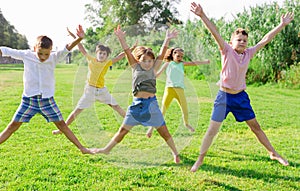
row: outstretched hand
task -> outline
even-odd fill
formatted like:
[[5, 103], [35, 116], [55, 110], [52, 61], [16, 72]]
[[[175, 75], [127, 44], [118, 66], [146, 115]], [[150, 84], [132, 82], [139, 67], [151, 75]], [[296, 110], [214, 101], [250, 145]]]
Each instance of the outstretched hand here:
[[173, 29], [171, 30], [167, 30], [166, 34], [166, 38], [169, 39], [171, 39], [176, 38], [179, 32], [180, 31], [175, 30], [177, 29]]
[[84, 36], [85, 34], [83, 29], [81, 25], [78, 25], [77, 30], [76, 28], [77, 36], [80, 38], [84, 38]]
[[194, 2], [192, 4], [191, 2], [191, 7], [190, 11], [194, 13], [195, 15], [200, 16], [203, 14], [203, 10], [200, 4], [198, 4]]
[[116, 36], [120, 39], [120, 38], [124, 38], [126, 33], [124, 30], [123, 32], [120, 26], [121, 25], [118, 25], [117, 28], [114, 29], [114, 32]]
[[282, 15], [281, 18], [281, 23], [286, 26], [287, 25], [294, 19], [294, 13], [290, 12], [286, 12], [288, 13]]
[[68, 27], [67, 26], [67, 31], [69, 35], [70, 36], [74, 38], [75, 39], [76, 38], [75, 34], [70, 31]]

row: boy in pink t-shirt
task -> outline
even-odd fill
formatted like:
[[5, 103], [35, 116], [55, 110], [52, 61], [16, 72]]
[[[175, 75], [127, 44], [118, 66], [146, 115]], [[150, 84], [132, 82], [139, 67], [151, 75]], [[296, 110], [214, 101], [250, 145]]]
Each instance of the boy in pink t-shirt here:
[[200, 4], [193, 2], [191, 5], [191, 10], [195, 15], [199, 16], [206, 27], [213, 36], [219, 47], [222, 58], [222, 69], [220, 75], [220, 80], [218, 83], [220, 89], [216, 98], [209, 127], [203, 139], [203, 140], [198, 158], [191, 169], [194, 173], [202, 164], [205, 156], [214, 138], [218, 132], [223, 120], [224, 120], [229, 112], [232, 112], [237, 122], [241, 122], [245, 121], [250, 128], [254, 133], [260, 142], [268, 151], [271, 159], [279, 161], [282, 165], [287, 166], [289, 165], [288, 161], [279, 155], [275, 150], [257, 121], [253, 110], [250, 104], [250, 100], [247, 93], [244, 91], [246, 88], [246, 74], [250, 60], [254, 55], [258, 51], [271, 41], [281, 30], [293, 20], [294, 14], [292, 13], [287, 13], [281, 16], [281, 23], [264, 36], [262, 40], [252, 47], [247, 48], [248, 38], [247, 32], [243, 29], [239, 28], [233, 32], [229, 44], [225, 42], [218, 32], [216, 27], [208, 18], [204, 12]]

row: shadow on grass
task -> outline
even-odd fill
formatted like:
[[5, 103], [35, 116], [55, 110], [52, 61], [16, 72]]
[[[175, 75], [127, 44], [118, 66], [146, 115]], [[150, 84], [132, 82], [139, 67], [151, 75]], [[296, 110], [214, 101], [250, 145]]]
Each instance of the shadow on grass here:
[[207, 179], [205, 179], [199, 182], [202, 184], [206, 184], [215, 185], [215, 186], [223, 188], [230, 191], [242, 191], [241, 189], [237, 188], [221, 182], [213, 180]]
[[[271, 160], [270, 157], [264, 156], [255, 155], [251, 154], [252, 155], [246, 154], [242, 154], [238, 152], [226, 149], [219, 149], [226, 152], [229, 152], [233, 154], [231, 158], [236, 161], [241, 161], [245, 160], [245, 156], [247, 159], [247, 160], [256, 161], [270, 161], [270, 160], [279, 165], [278, 161], [276, 160]], [[298, 168], [300, 165], [300, 164], [295, 162], [291, 161], [288, 160], [288, 161], [290, 165], [288, 166], [292, 166]], [[243, 157], [238, 157], [241, 156]]]
[[[227, 167], [211, 165], [204, 162], [204, 164], [200, 167], [198, 171], [211, 171], [215, 173], [222, 174], [224, 174], [241, 178], [248, 178], [253, 179], [262, 180], [266, 182], [272, 182], [285, 181], [298, 182], [300, 181], [300, 177], [296, 175], [294, 176], [288, 176], [286, 175], [282, 176], [272, 171], [273, 173], [264, 172], [262, 173], [255, 170], [247, 169], [248, 168], [242, 169], [234, 169]], [[229, 157], [233, 161], [245, 161], [245, 159], [251, 161], [270, 161], [271, 159], [270, 158], [266, 156], [252, 155], [242, 154], [234, 151], [222, 149], [222, 151], [229, 152], [231, 152], [233, 157]], [[221, 186], [229, 190], [240, 190], [237, 188], [228, 188], [231, 187], [227, 185], [222, 183], [217, 182], [214, 180], [206, 180], [206, 179], [202, 181], [207, 181], [214, 185]], [[182, 157], [183, 166], [187, 166], [192, 167], [198, 156], [198, 154], [195, 158], [195, 160], [191, 160], [190, 158]], [[289, 162], [291, 167], [292, 166], [298, 168], [300, 164], [293, 162]], [[289, 186], [294, 189], [298, 191], [299, 187], [290, 184]], [[207, 157], [214, 158], [214, 157], [218, 158], [218, 156], [214, 156], [208, 154]], [[275, 160], [271, 162], [275, 163], [273, 164], [280, 165], [277, 160]], [[289, 167], [285, 167], [283, 168], [287, 168]]]
[[23, 64], [0, 64], [0, 70], [11, 71], [23, 71], [24, 69], [24, 68]]

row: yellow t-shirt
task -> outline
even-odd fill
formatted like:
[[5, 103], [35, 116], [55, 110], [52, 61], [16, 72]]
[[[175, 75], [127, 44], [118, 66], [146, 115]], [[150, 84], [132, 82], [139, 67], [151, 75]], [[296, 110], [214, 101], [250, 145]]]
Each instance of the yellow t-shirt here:
[[88, 64], [88, 74], [87, 78], [89, 85], [99, 88], [103, 88], [104, 86], [105, 79], [104, 78], [105, 74], [106, 74], [109, 67], [112, 66], [112, 60], [110, 59], [103, 62], [99, 62], [96, 58], [91, 56], [92, 55], [87, 55], [86, 57]]

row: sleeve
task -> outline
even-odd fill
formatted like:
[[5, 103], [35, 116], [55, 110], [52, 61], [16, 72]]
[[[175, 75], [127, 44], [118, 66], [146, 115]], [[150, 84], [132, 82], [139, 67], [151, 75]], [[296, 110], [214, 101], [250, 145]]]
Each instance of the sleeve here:
[[63, 61], [63, 60], [67, 54], [68, 53], [72, 51], [70, 51], [65, 47], [64, 49], [56, 51], [57, 52], [53, 52], [53, 53], [55, 56], [55, 62], [58, 63], [62, 61]]
[[221, 55], [225, 55], [228, 51], [230, 47], [231, 49], [231, 46], [227, 43], [225, 41], [224, 45], [224, 49], [222, 51], [220, 48], [220, 51]]
[[250, 58], [253, 58], [254, 54], [255, 54], [257, 49], [257, 45], [249, 48], [248, 49]]
[[2, 56], [9, 56], [16, 59], [23, 60], [23, 59], [26, 54], [27, 51], [28, 53], [28, 50], [18, 50], [7, 47], [0, 47], [2, 54]]
[[112, 60], [110, 60], [112, 59], [108, 60], [107, 64], [108, 66], [112, 66], [113, 64]]

